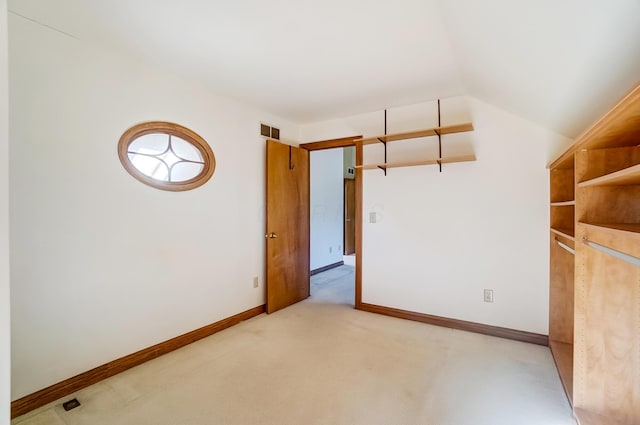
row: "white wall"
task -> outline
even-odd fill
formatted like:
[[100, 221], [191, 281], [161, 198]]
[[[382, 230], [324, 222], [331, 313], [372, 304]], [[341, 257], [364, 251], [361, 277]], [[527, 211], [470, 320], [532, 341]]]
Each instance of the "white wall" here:
[[[13, 399], [17, 398], [104, 363], [264, 303], [264, 139], [259, 136], [260, 120], [280, 127], [282, 138], [298, 140], [298, 128], [282, 119], [214, 95], [199, 87], [147, 66], [11, 15], [9, 21], [10, 36], [11, 232]], [[117, 140], [128, 127], [147, 120], [165, 120], [185, 125], [205, 138], [214, 150], [218, 166], [208, 184], [192, 191], [175, 193], [153, 189], [133, 179], [122, 167], [117, 156]], [[253, 289], [252, 276], [260, 276], [261, 288]]]
[[314, 270], [341, 261], [343, 256], [343, 217], [344, 211], [343, 202], [343, 149], [330, 149], [311, 152], [310, 161], [310, 269]]
[[[555, 152], [569, 141], [534, 124], [474, 99], [461, 97], [442, 100], [442, 125], [472, 120], [476, 131], [442, 137], [444, 156], [476, 152], [477, 162], [445, 164], [440, 174], [436, 165], [390, 169], [386, 178], [381, 170], [364, 171], [363, 288], [363, 302], [458, 319], [546, 334], [548, 329], [548, 172], [545, 166]], [[384, 119], [381, 111], [301, 127], [302, 139], [333, 138], [356, 133], [372, 136], [383, 132]], [[437, 107], [435, 101], [388, 110], [389, 133], [437, 125]], [[431, 138], [410, 142], [395, 142], [388, 145], [388, 161], [437, 157], [437, 138]], [[383, 152], [381, 144], [365, 148], [365, 162], [382, 162]], [[483, 302], [483, 288], [494, 289], [495, 302], [491, 304]], [[376, 223], [368, 223], [370, 212], [376, 213]]]
[[9, 271], [9, 220], [8, 141], [8, 94], [7, 29], [6, 21], [7, 7], [5, 0], [0, 0], [0, 424], [8, 424], [10, 416], [10, 333], [10, 294]]

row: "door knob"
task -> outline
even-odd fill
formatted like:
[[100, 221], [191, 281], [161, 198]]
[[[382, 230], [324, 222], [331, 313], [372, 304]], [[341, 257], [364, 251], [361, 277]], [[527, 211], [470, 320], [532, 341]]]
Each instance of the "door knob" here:
[[277, 238], [277, 234], [272, 232], [273, 233], [270, 233], [266, 235], [265, 234], [265, 238], [273, 239]]

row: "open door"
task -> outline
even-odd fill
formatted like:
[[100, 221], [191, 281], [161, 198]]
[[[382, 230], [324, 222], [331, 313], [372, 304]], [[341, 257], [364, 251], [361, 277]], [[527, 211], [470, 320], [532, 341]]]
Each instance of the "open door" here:
[[309, 270], [310, 264], [310, 252], [309, 236], [310, 232], [309, 205], [309, 154], [307, 150], [290, 146], [271, 140], [267, 140], [266, 155], [267, 184], [266, 189], [266, 313], [271, 313], [307, 298], [310, 294]]
[[355, 226], [356, 228], [356, 185], [354, 179], [344, 179], [344, 254], [347, 255], [354, 254], [356, 249]]

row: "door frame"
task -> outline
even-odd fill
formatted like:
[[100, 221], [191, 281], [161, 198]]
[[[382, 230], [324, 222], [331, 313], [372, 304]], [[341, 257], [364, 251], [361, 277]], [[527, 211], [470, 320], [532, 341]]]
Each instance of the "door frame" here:
[[[356, 194], [355, 198], [356, 206], [355, 218], [356, 222], [355, 231], [355, 255], [356, 259], [355, 274], [355, 299], [354, 301], [355, 309], [361, 309], [362, 305], [362, 233], [363, 229], [362, 210], [363, 184], [363, 173], [362, 168], [355, 168], [355, 175]], [[363, 146], [361, 141], [357, 142], [363, 138], [362, 134], [348, 137], [304, 143], [299, 144], [299, 147], [311, 151], [322, 150], [355, 146], [356, 166], [362, 165], [363, 159]]]

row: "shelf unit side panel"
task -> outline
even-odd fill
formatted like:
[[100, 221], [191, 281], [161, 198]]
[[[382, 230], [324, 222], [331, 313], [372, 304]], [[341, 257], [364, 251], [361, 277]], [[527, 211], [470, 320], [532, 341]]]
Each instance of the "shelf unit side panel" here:
[[[576, 311], [574, 355], [574, 407], [584, 409], [624, 423], [640, 423], [640, 393], [637, 388], [640, 377], [640, 268], [579, 243], [576, 249]], [[587, 236], [585, 226], [578, 226], [578, 237]]]

